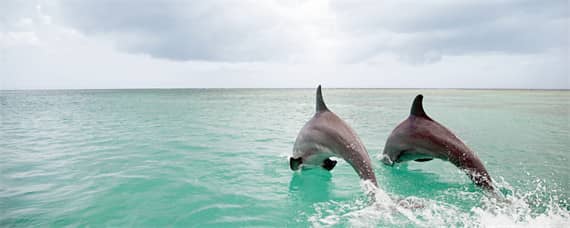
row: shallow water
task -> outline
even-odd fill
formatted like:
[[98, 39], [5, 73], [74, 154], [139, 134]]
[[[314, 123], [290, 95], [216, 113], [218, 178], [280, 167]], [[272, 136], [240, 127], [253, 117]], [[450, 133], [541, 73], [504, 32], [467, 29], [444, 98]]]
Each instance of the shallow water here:
[[[117, 227], [202, 226], [405, 226], [454, 226], [487, 227], [497, 226], [570, 227], [570, 154], [570, 91], [391, 90], [369, 89], [326, 89], [322, 90], [328, 106], [357, 131], [371, 155], [380, 187], [376, 192], [376, 202], [370, 202], [357, 175], [346, 162], [341, 161], [332, 172], [316, 169], [293, 173], [287, 165], [297, 132], [314, 113], [314, 89], [254, 89], [97, 90], [39, 91], [0, 91], [0, 226], [112, 226]], [[415, 162], [389, 167], [382, 165], [378, 157], [391, 130], [407, 117], [412, 99], [418, 93], [424, 93], [424, 107], [431, 117], [450, 128], [478, 154], [506, 200], [490, 199], [453, 165], [441, 161]], [[424, 206], [418, 209], [408, 209], [395, 203], [393, 199]]]

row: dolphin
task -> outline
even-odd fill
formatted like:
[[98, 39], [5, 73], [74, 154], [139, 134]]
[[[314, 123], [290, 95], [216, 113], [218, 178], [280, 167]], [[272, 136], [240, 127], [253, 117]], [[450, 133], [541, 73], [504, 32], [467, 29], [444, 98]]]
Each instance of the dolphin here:
[[424, 162], [429, 161], [435, 158], [450, 162], [465, 172], [474, 183], [484, 189], [493, 191], [493, 187], [491, 178], [481, 161], [470, 148], [465, 145], [457, 136], [448, 129], [428, 116], [425, 112], [422, 104], [423, 96], [420, 94], [415, 97], [411, 109], [409, 117], [401, 123], [393, 130], [386, 143], [383, 152], [382, 162], [391, 166], [395, 163], [399, 163], [413, 160], [419, 162]]
[[363, 180], [368, 180], [376, 186], [378, 186], [368, 153], [362, 142], [354, 130], [345, 122], [334, 113], [328, 109], [323, 100], [320, 84], [316, 92], [316, 112], [312, 118], [308, 121], [300, 131], [296, 139], [293, 150], [293, 154], [290, 158], [290, 167], [293, 171], [298, 170], [302, 166], [320, 166], [329, 171], [333, 169], [338, 162], [330, 159], [332, 157], [342, 158], [349, 163]]

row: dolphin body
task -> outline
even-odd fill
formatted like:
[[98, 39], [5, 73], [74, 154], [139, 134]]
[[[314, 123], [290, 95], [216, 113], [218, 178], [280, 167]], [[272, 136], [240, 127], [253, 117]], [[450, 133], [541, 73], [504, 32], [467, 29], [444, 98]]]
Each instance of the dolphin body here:
[[355, 132], [349, 125], [328, 109], [324, 102], [322, 97], [321, 86], [319, 85], [316, 92], [316, 112], [312, 118], [308, 121], [300, 131], [296, 139], [293, 150], [293, 154], [290, 160], [290, 168], [295, 171], [299, 169], [301, 165], [316, 166], [320, 166], [329, 171], [335, 167], [337, 161], [331, 160], [330, 157], [338, 157], [343, 159], [349, 163], [363, 180], [369, 180], [377, 187], [376, 179], [367, 150]]
[[481, 161], [461, 140], [445, 127], [429, 117], [425, 112], [422, 105], [423, 95], [417, 95], [413, 102], [410, 114], [408, 118], [397, 126], [392, 132], [387, 141], [384, 148], [382, 162], [389, 165], [413, 160], [419, 162], [425, 162], [436, 158], [449, 161], [457, 167], [463, 170], [475, 184], [487, 190], [493, 190], [491, 178]]

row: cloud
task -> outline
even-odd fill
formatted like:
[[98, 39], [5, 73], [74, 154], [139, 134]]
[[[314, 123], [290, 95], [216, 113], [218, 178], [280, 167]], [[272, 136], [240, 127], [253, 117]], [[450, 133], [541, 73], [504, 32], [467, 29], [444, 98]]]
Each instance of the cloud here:
[[154, 57], [176, 60], [237, 61], [301, 61], [319, 58], [319, 48], [326, 44], [326, 38], [321, 29], [327, 26], [326, 12], [313, 12], [309, 10], [315, 3], [291, 4], [285, 1], [188, 1], [168, 0], [162, 1], [142, 0], [120, 1], [102, 0], [100, 1], [62, 1], [61, 10], [65, 23], [87, 34], [106, 37], [115, 41], [119, 49], [134, 53], [145, 53]]
[[333, 3], [333, 8], [339, 16], [343, 30], [352, 35], [347, 50], [353, 44], [360, 44], [353, 56], [352, 61], [361, 61], [383, 52], [397, 53], [403, 58], [413, 62], [432, 62], [440, 60], [442, 56], [459, 55], [467, 55], [498, 52], [509, 54], [534, 54], [556, 49], [566, 49], [568, 45], [567, 31], [569, 22], [567, 1], [438, 1], [371, 1], [341, 2]]
[[200, 87], [312, 87], [318, 83], [333, 87], [488, 88], [569, 88], [568, 43], [568, 8], [559, 1], [540, 2], [514, 1], [432, 1], [428, 2], [362, 1], [209, 1], [134, 1], [34, 0], [28, 1], [6, 0], [0, 2], [0, 89], [22, 89]]
[[328, 61], [359, 62], [387, 52], [396, 54], [409, 62], [435, 62], [447, 55], [466, 55], [492, 52], [515, 53], [537, 53], [551, 49], [568, 47], [568, 41], [563, 34], [568, 28], [568, 6], [566, 1], [443, 1], [439, 0], [427, 1], [320, 1], [189, 1], [169, 0], [163, 1], [141, 0], [110, 1], [64, 0], [60, 4], [64, 22], [80, 31], [114, 40], [118, 48], [133, 53], [144, 53], [155, 57], [176, 60], [233, 61], [241, 62], [260, 61], [295, 62]]

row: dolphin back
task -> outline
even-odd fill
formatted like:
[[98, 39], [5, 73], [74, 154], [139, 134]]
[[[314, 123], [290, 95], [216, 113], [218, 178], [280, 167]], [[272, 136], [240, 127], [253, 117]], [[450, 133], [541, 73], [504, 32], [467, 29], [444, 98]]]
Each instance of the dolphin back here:
[[298, 134], [293, 150], [293, 155], [290, 159], [290, 167], [293, 171], [299, 169], [300, 165], [319, 165], [327, 170], [332, 170], [336, 164], [336, 161], [330, 160], [329, 157], [336, 157], [341, 158], [348, 162], [362, 179], [370, 181], [377, 186], [376, 179], [367, 150], [354, 130], [345, 122], [333, 112], [329, 110], [324, 101], [322, 95], [321, 86], [319, 85], [316, 91], [316, 113], [305, 125]]
[[464, 171], [475, 184], [487, 190], [493, 190], [492, 179], [481, 161], [471, 149], [458, 137], [450, 130], [441, 124], [429, 117], [425, 112], [422, 103], [424, 97], [420, 94], [415, 97], [410, 112], [410, 116], [403, 122], [395, 128], [385, 144], [382, 161], [388, 165], [408, 161], [425, 162], [436, 158], [449, 161], [454, 165]]

